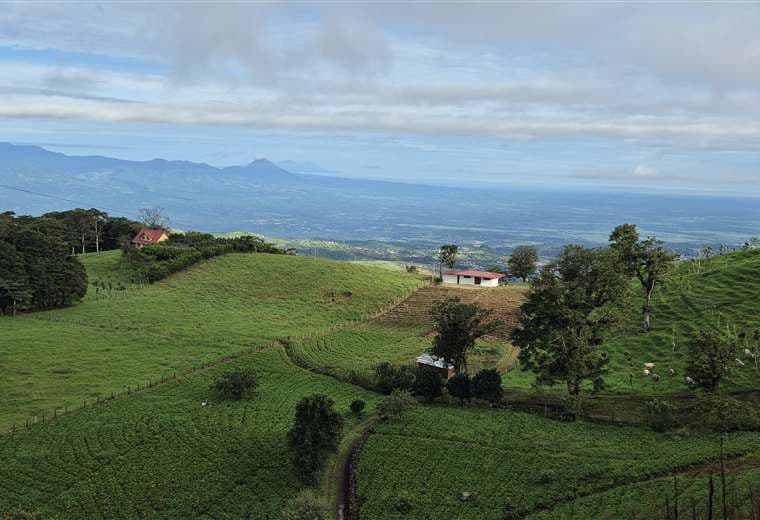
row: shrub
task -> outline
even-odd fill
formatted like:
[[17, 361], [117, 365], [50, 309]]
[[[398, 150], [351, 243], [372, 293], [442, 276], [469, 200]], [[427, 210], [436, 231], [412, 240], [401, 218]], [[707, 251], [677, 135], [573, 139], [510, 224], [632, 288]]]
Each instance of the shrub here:
[[442, 395], [443, 386], [443, 382], [439, 373], [432, 369], [420, 366], [416, 369], [413, 387], [413, 394], [422, 397], [426, 400], [430, 401]]
[[378, 404], [377, 409], [379, 415], [384, 418], [392, 421], [397, 419], [406, 411], [416, 406], [416, 402], [408, 391], [396, 389], [390, 395], [386, 397]]
[[409, 367], [397, 367], [389, 362], [382, 362], [375, 366], [375, 386], [378, 391], [386, 395], [390, 395], [395, 390], [411, 390], [414, 382], [414, 374]]
[[296, 406], [295, 421], [287, 436], [287, 440], [291, 455], [291, 460], [297, 477], [304, 483], [311, 483], [315, 482], [326, 461], [329, 454], [336, 451], [343, 424], [343, 418], [334, 410], [334, 401], [327, 396], [320, 394], [304, 397]]
[[501, 400], [503, 394], [501, 374], [495, 369], [483, 369], [476, 374], [472, 381], [472, 393], [475, 398], [487, 401], [491, 403], [495, 403]]
[[223, 373], [214, 383], [213, 386], [224, 398], [229, 399], [239, 400], [245, 395], [253, 392], [258, 384], [258, 378], [256, 372], [252, 369], [238, 369]]
[[702, 398], [689, 415], [688, 423], [693, 429], [701, 431], [724, 432], [756, 430], [760, 430], [760, 413], [751, 403], [733, 398], [717, 395]]
[[413, 502], [409, 495], [404, 494], [397, 497], [394, 505], [394, 509], [399, 513], [406, 515], [413, 510]]
[[331, 513], [328, 503], [320, 496], [312, 490], [308, 489], [303, 491], [296, 497], [288, 501], [282, 512], [282, 520], [327, 520], [331, 518]]
[[689, 359], [686, 374], [700, 387], [707, 391], [712, 392], [719, 390], [721, 382], [729, 376], [738, 353], [738, 346], [734, 341], [728, 340], [713, 329], [700, 330], [689, 346]]
[[361, 416], [366, 404], [364, 400], [358, 399], [351, 402], [350, 407], [351, 412], [357, 417]]
[[669, 402], [655, 398], [644, 402], [644, 412], [646, 424], [654, 430], [660, 432], [667, 431], [675, 426], [675, 406]]
[[464, 404], [465, 401], [469, 401], [472, 397], [471, 388], [471, 381], [469, 375], [465, 373], [456, 373], [447, 383], [447, 389], [450, 396], [460, 399], [460, 404]]

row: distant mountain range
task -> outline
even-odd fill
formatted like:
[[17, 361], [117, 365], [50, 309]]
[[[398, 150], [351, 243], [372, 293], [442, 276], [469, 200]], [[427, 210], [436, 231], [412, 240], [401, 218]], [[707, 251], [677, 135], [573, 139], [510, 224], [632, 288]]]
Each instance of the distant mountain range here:
[[[71, 156], [37, 147], [0, 143], [0, 210], [32, 215], [74, 207], [97, 207], [116, 215], [135, 216], [142, 206], [162, 206], [176, 228], [221, 232], [241, 230], [291, 238], [312, 238], [371, 243], [388, 243], [430, 247], [451, 242], [487, 250], [497, 256], [522, 243], [535, 243], [548, 255], [564, 243], [604, 244], [611, 229], [621, 222], [634, 222], [646, 233], [654, 233], [679, 249], [694, 249], [706, 244], [740, 244], [749, 237], [760, 234], [760, 206], [755, 199], [729, 199], [714, 197], [646, 195], [629, 193], [557, 191], [504, 188], [451, 188], [345, 178], [325, 175], [295, 173], [262, 158], [245, 165], [219, 168], [203, 163], [163, 160], [131, 161], [99, 156]], [[294, 169], [319, 171], [318, 165], [282, 161]]]

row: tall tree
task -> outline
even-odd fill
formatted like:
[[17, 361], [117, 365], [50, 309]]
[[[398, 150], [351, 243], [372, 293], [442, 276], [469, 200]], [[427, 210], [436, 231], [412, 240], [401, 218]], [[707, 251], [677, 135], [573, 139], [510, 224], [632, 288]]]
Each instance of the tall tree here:
[[508, 261], [509, 275], [522, 278], [523, 282], [527, 281], [527, 278], [535, 273], [538, 260], [538, 252], [535, 246], [522, 245], [515, 248]]
[[303, 398], [296, 406], [294, 425], [288, 433], [287, 440], [294, 469], [299, 479], [306, 483], [313, 483], [317, 478], [330, 454], [336, 451], [343, 424], [343, 418], [334, 408], [334, 401], [326, 395], [315, 394]]
[[169, 224], [169, 219], [165, 216], [163, 208], [157, 207], [144, 207], [139, 210], [139, 221], [145, 226], [151, 228], [166, 228]]
[[433, 318], [435, 334], [430, 352], [433, 356], [443, 359], [454, 366], [454, 370], [458, 372], [467, 367], [467, 355], [474, 347], [477, 339], [493, 331], [498, 326], [497, 322], [489, 320], [491, 314], [489, 310], [480, 307], [474, 303], [464, 303], [457, 297], [436, 302], [433, 306], [431, 312]]
[[439, 252], [438, 258], [441, 265], [445, 265], [449, 268], [453, 268], [456, 264], [456, 262], [459, 250], [458, 246], [454, 244], [448, 244], [440, 247]]
[[664, 247], [664, 243], [653, 236], [641, 241], [635, 225], [629, 224], [624, 224], [615, 228], [609, 238], [612, 249], [618, 253], [628, 274], [634, 277], [640, 282], [644, 295], [644, 302], [642, 308], [644, 327], [647, 331], [651, 329], [652, 303], [652, 297], [655, 290], [666, 278], [678, 256], [677, 254], [669, 253]]
[[580, 411], [580, 395], [584, 381], [591, 380], [596, 388], [602, 388], [607, 356], [598, 349], [605, 329], [615, 322], [628, 287], [628, 280], [620, 267], [618, 256], [608, 249], [590, 249], [575, 245], [565, 246], [557, 260], [543, 267], [532, 281], [527, 300], [521, 307], [521, 324], [512, 337], [514, 343], [521, 348], [519, 357], [522, 367], [533, 371], [539, 383], [545, 384], [566, 383], [568, 394], [574, 399], [576, 411]]

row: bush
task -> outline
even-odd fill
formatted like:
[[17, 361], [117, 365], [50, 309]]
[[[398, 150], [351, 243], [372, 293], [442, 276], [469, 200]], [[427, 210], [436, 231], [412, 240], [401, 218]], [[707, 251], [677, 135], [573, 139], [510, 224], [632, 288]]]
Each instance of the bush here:
[[296, 405], [294, 425], [288, 433], [287, 440], [291, 455], [291, 461], [297, 476], [303, 483], [315, 483], [330, 453], [336, 451], [343, 425], [343, 418], [334, 410], [334, 401], [327, 396], [320, 394], [315, 394], [304, 398]]
[[224, 373], [212, 385], [224, 398], [229, 399], [239, 400], [245, 395], [254, 391], [258, 384], [258, 378], [256, 372], [252, 369], [236, 369], [236, 370]]
[[351, 402], [350, 407], [351, 412], [357, 417], [361, 416], [366, 404], [364, 400], [358, 399]]
[[378, 404], [377, 409], [378, 413], [381, 417], [392, 421], [397, 419], [406, 411], [416, 406], [416, 402], [412, 396], [408, 391], [396, 389], [390, 395], [386, 397]]
[[458, 373], [451, 377], [447, 383], [447, 389], [450, 396], [460, 399], [460, 404], [464, 404], [465, 401], [469, 401], [472, 397], [471, 388], [471, 381], [469, 375], [465, 373]]
[[760, 413], [751, 403], [733, 398], [718, 395], [705, 397], [693, 408], [689, 414], [688, 422], [691, 428], [700, 431], [724, 432], [760, 430]]
[[672, 429], [676, 425], [675, 416], [675, 406], [669, 402], [655, 398], [644, 403], [644, 412], [646, 424], [655, 431], [662, 432]]
[[327, 502], [320, 496], [312, 490], [306, 490], [301, 492], [298, 496], [288, 501], [282, 512], [282, 520], [327, 520], [331, 518], [330, 508]]
[[386, 395], [390, 395], [395, 390], [411, 390], [414, 382], [414, 374], [410, 367], [397, 367], [389, 362], [382, 362], [375, 366], [375, 386], [378, 391]]
[[416, 369], [413, 387], [413, 394], [422, 397], [426, 400], [430, 401], [442, 395], [443, 383], [441, 376], [437, 371], [421, 366]]
[[501, 376], [496, 369], [483, 369], [476, 374], [472, 381], [472, 393], [475, 398], [487, 401], [491, 403], [499, 402], [502, 398], [503, 393]]
[[714, 392], [719, 390], [722, 381], [729, 377], [738, 354], [738, 346], [735, 341], [726, 338], [716, 331], [711, 329], [705, 329], [698, 332], [689, 345], [689, 359], [686, 374], [700, 387], [709, 392]]

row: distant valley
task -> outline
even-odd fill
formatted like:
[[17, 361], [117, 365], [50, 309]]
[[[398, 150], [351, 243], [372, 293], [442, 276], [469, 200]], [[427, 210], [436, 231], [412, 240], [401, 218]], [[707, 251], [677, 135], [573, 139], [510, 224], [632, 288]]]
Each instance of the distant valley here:
[[[0, 208], [20, 214], [36, 214], [78, 206], [101, 208], [115, 215], [134, 216], [142, 206], [162, 206], [176, 228], [219, 232], [244, 231], [290, 240], [331, 241], [325, 248], [311, 243], [305, 246], [324, 256], [426, 261], [441, 243], [456, 242], [465, 248], [465, 260], [474, 265], [489, 265], [519, 244], [536, 244], [544, 255], [551, 255], [568, 242], [590, 245], [606, 242], [608, 231], [621, 222], [636, 222], [644, 233], [654, 234], [688, 256], [706, 245], [737, 247], [760, 232], [760, 207], [756, 199], [611, 192], [587, 192], [475, 186], [457, 188], [350, 179], [326, 175], [293, 173], [263, 158], [246, 165], [220, 168], [206, 164], [158, 159], [140, 162], [96, 156], [70, 156], [34, 146], [21, 146], [0, 143]], [[305, 163], [283, 160], [283, 166], [295, 168]], [[308, 165], [311, 172], [320, 170], [317, 165]]]

